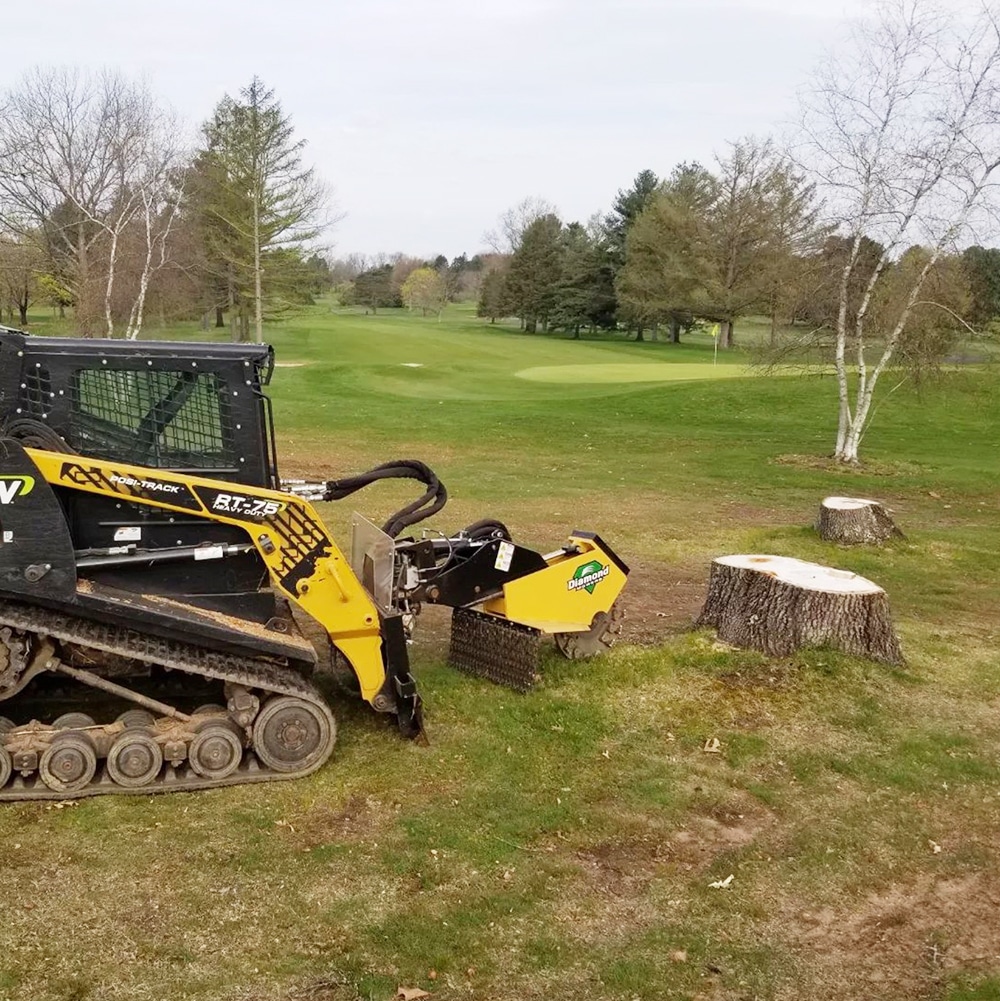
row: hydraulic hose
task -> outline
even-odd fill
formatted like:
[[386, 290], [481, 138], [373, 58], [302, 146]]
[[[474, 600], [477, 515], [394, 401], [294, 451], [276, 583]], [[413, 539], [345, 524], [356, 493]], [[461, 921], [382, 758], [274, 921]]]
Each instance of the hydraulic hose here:
[[17, 440], [24, 446], [69, 454], [77, 454], [77, 450], [71, 447], [61, 435], [42, 421], [25, 417], [16, 417], [0, 423], [0, 436]]
[[404, 529], [436, 514], [444, 507], [447, 501], [447, 490], [435, 473], [424, 463], [418, 460], [394, 460], [361, 474], [327, 482], [324, 500], [331, 501], [340, 500], [379, 480], [397, 478], [414, 479], [426, 485], [428, 489], [422, 496], [393, 514], [381, 529], [392, 538], [396, 538]]

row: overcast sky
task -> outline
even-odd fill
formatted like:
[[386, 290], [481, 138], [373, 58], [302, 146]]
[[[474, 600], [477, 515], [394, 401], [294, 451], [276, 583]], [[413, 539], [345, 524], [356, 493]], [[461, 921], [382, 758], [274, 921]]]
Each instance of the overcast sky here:
[[775, 131], [794, 116], [796, 90], [805, 83], [814, 60], [837, 39], [844, 17], [859, 12], [860, 0], [284, 0], [32, 0], [6, 0], [0, 82], [5, 90], [35, 63], [115, 68], [143, 78], [190, 123], [192, 134], [226, 92], [236, 94], [256, 73], [273, 88], [307, 144], [306, 156], [333, 188], [342, 218], [330, 236], [335, 254], [400, 250], [418, 255], [475, 253], [500, 212], [528, 195], [555, 202], [565, 220], [581, 219], [608, 208], [616, 192], [647, 166], [662, 176], [681, 160], [709, 161], [730, 139]]

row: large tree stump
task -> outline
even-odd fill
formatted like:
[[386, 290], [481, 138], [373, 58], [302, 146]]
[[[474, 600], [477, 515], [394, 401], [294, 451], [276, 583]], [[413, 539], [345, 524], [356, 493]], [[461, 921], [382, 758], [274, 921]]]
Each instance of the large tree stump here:
[[843, 544], [881, 544], [893, 536], [904, 537], [880, 502], [868, 499], [831, 496], [822, 501], [816, 524], [816, 528], [823, 539]]
[[903, 664], [903, 657], [891, 621], [887, 595], [883, 589], [857, 574], [790, 558], [770, 555], [735, 555], [717, 558], [712, 562], [707, 598], [696, 624], [715, 626], [721, 640], [732, 645], [760, 650], [774, 656], [787, 656], [800, 647], [828, 646], [856, 655], [891, 664]]

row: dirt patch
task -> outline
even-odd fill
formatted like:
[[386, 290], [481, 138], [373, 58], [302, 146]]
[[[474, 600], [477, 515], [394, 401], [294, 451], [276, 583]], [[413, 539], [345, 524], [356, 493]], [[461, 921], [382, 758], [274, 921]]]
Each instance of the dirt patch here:
[[663, 833], [653, 831], [605, 841], [576, 853], [576, 859], [589, 878], [589, 882], [603, 892], [622, 897], [638, 896], [657, 875], [673, 868], [688, 873], [709, 868], [719, 855], [751, 844], [771, 822], [770, 814], [748, 803], [706, 805], [704, 812], [689, 815], [683, 828]]
[[953, 878], [936, 878], [928, 874], [909, 884], [895, 886], [867, 897], [852, 909], [800, 910], [783, 918], [784, 934], [791, 932], [794, 944], [808, 957], [823, 982], [835, 987], [839, 999], [882, 997], [914, 998], [933, 991], [959, 971], [1000, 970], [1000, 875], [986, 871]]
[[670, 566], [654, 563], [636, 563], [631, 566], [628, 584], [621, 599], [626, 611], [622, 641], [642, 645], [659, 643], [666, 637], [690, 629], [704, 601], [707, 577], [704, 567], [692, 565]]
[[323, 805], [318, 805], [300, 813], [295, 813], [279, 821], [278, 828], [283, 839], [299, 851], [306, 851], [324, 845], [362, 840], [368, 838], [383, 826], [389, 810], [377, 800], [355, 795], [339, 808]]
[[831, 456], [792, 454], [781, 454], [768, 461], [774, 464], [846, 474], [884, 476], [907, 475], [923, 472], [925, 468], [916, 463], [900, 461], [885, 461], [869, 460], [852, 464], [839, 462]]
[[656, 874], [659, 867], [668, 861], [670, 856], [667, 844], [660, 838], [651, 834], [630, 836], [603, 842], [576, 853], [576, 860], [586, 875], [590, 884], [601, 892], [617, 897], [632, 898], [643, 893]]
[[682, 829], [659, 829], [652, 826], [575, 851], [573, 859], [581, 875], [561, 899], [553, 917], [575, 939], [597, 945], [622, 936], [635, 936], [642, 928], [662, 924], [665, 918], [662, 888], [665, 881], [680, 880], [676, 897], [666, 905], [683, 909], [687, 892], [682, 887], [692, 874], [705, 873], [722, 854], [750, 845], [772, 822], [769, 813], [741, 799], [725, 804], [706, 804], [703, 812], [689, 814]]
[[685, 826], [672, 834], [667, 846], [668, 856], [672, 864], [685, 873], [702, 871], [710, 867], [720, 855], [749, 845], [770, 826], [772, 819], [770, 814], [755, 804], [747, 797], [724, 803], [708, 803], [699, 811], [696, 804]]

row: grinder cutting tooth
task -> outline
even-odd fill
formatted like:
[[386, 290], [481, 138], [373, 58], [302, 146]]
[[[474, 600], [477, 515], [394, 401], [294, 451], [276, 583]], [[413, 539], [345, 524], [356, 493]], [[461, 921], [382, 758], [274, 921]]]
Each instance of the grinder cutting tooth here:
[[539, 678], [538, 668], [541, 633], [533, 628], [468, 609], [457, 608], [453, 611], [449, 662], [459, 669], [521, 692], [529, 692]]

